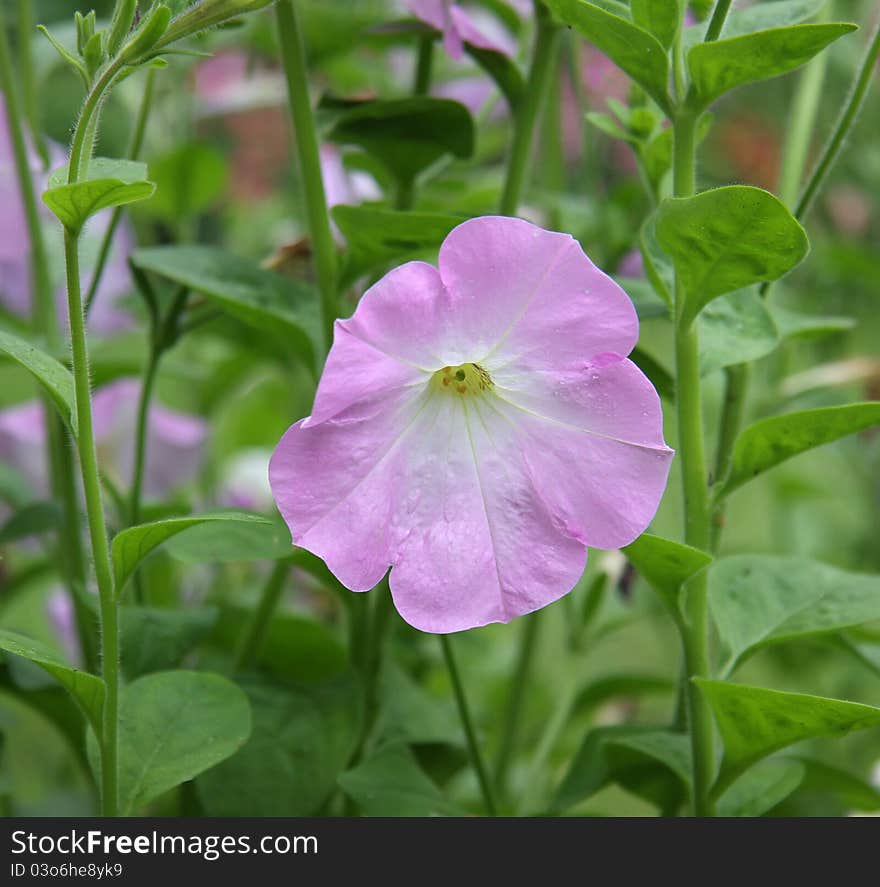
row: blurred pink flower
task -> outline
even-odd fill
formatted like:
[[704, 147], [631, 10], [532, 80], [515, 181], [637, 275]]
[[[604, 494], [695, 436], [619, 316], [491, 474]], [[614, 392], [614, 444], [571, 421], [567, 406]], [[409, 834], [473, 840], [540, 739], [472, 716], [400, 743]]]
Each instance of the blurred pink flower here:
[[621, 259], [618, 265], [617, 274], [622, 277], [629, 278], [645, 278], [643, 255], [639, 249], [633, 249], [625, 254]]
[[49, 623], [61, 646], [69, 663], [79, 666], [82, 662], [82, 656], [76, 628], [73, 604], [69, 594], [62, 587], [58, 586], [52, 589], [46, 600], [46, 612]]
[[273, 494], [296, 544], [322, 557], [341, 582], [356, 592], [373, 588], [391, 565], [390, 588], [398, 611], [410, 624], [424, 631], [451, 632], [509, 619], [545, 606], [571, 590], [583, 572], [587, 547], [617, 548], [635, 539], [651, 521], [664, 490], [673, 452], [663, 442], [660, 400], [650, 382], [628, 358], [639, 334], [636, 313], [625, 292], [592, 264], [574, 239], [513, 218], [485, 217], [464, 222], [450, 233], [439, 250], [439, 267], [413, 261], [394, 269], [366, 292], [351, 319], [336, 322], [334, 340], [310, 415], [287, 430], [271, 458], [269, 474]]
[[[154, 402], [149, 413], [144, 493], [149, 496], [160, 497], [193, 478], [201, 466], [207, 432], [207, 424], [200, 418], [168, 409]], [[138, 398], [141, 384], [138, 379], [127, 378], [114, 381], [96, 390], [93, 399], [94, 428], [102, 469], [115, 482], [125, 487], [130, 483], [133, 465]], [[27, 481], [37, 496], [48, 496], [45, 449], [46, 435], [42, 405], [35, 400], [0, 410], [0, 458], [16, 468]]]
[[[205, 442], [207, 435], [207, 424], [203, 419], [162, 406], [154, 400], [149, 411], [144, 482], [144, 495], [159, 497], [190, 480], [197, 474], [203, 460]], [[141, 380], [123, 377], [95, 391], [93, 399], [93, 408], [95, 432], [99, 449], [104, 454], [104, 464], [114, 470], [121, 482], [128, 483], [132, 475], [138, 400], [141, 388]]]
[[[5, 106], [0, 93], [0, 304], [13, 313], [24, 316], [31, 314], [31, 288], [29, 262], [30, 245], [22, 200], [17, 178]], [[118, 307], [118, 300], [130, 291], [131, 281], [126, 258], [134, 245], [130, 229], [125, 222], [118, 228], [89, 319], [90, 329], [97, 333], [111, 333], [134, 325], [131, 316]], [[95, 216], [86, 228], [81, 255], [83, 290], [90, 287], [93, 267], [99, 245], [110, 219], [111, 211], [107, 210]], [[45, 189], [48, 177], [36, 152], [29, 145], [28, 160], [37, 195]], [[54, 293], [62, 327], [67, 328], [67, 307], [65, 286], [59, 285]], [[49, 143], [50, 164], [56, 168], [67, 162], [61, 146]], [[54, 224], [47, 228], [47, 241], [51, 246], [53, 236], [60, 242], [60, 229]], [[40, 200], [37, 205], [46, 221], [54, 219]]]
[[489, 34], [475, 22], [471, 15], [453, 0], [407, 0], [406, 6], [414, 16], [442, 34], [443, 46], [448, 55], [455, 60], [462, 60], [464, 53], [464, 44], [468, 43], [474, 47], [511, 55], [513, 50], [509, 40], [505, 40], [502, 33]]

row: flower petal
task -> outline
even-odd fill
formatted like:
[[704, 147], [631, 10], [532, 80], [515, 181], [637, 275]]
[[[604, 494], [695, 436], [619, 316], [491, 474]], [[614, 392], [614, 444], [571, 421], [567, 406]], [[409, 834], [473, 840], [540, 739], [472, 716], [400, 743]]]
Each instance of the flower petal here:
[[311, 426], [301, 421], [286, 432], [272, 456], [268, 473], [273, 495], [297, 545], [318, 555], [345, 586], [356, 591], [366, 591], [380, 580], [390, 565], [390, 531], [394, 499], [406, 495], [400, 459], [401, 445], [409, 435], [416, 436], [424, 433], [426, 390], [399, 389], [384, 396], [362, 400], [327, 421]]
[[528, 469], [542, 498], [562, 532], [594, 548], [617, 548], [628, 544], [647, 528], [655, 513], [665, 488], [673, 453], [663, 442], [660, 400], [650, 383], [630, 360], [622, 360], [606, 366], [596, 366], [582, 373], [538, 374], [524, 377], [519, 388], [496, 387], [493, 405], [520, 429], [520, 439]]
[[436, 268], [430, 264], [415, 261], [406, 263], [392, 270], [364, 293], [353, 316], [339, 323], [345, 330], [386, 355], [427, 372], [433, 372], [448, 364], [445, 353], [450, 331], [449, 312], [449, 298]]
[[515, 47], [506, 46], [483, 32], [475, 23], [467, 11], [457, 5], [452, 5], [449, 11], [452, 25], [462, 41], [467, 43], [477, 48], [497, 52], [509, 57], [513, 55], [512, 51]]
[[395, 515], [400, 537], [394, 550], [390, 586], [396, 608], [405, 620], [420, 630], [441, 633], [459, 631], [493, 622], [504, 622], [547, 605], [570, 591], [582, 574], [586, 560], [585, 546], [559, 532], [535, 491], [522, 459], [513, 426], [496, 412], [475, 401], [466, 405], [460, 399], [441, 395], [435, 398], [440, 412], [432, 436], [412, 439], [408, 456], [411, 478], [406, 506]]
[[638, 334], [638, 320], [631, 302], [622, 289], [592, 264], [576, 241], [570, 235], [546, 231], [522, 220], [503, 217], [482, 217], [462, 223], [449, 234], [440, 249], [439, 260], [440, 275], [449, 293], [460, 352], [456, 362], [478, 361], [489, 369], [519, 359], [535, 367], [555, 367], [583, 361], [608, 351], [625, 357], [634, 347]]

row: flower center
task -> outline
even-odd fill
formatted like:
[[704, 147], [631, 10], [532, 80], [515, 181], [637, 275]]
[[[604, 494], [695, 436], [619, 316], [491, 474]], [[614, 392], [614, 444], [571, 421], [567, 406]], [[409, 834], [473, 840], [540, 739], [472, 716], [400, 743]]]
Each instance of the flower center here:
[[474, 363], [466, 363], [456, 366], [447, 366], [434, 373], [431, 382], [435, 389], [463, 396], [470, 395], [477, 395], [489, 390], [493, 387], [493, 383], [487, 371], [479, 365]]

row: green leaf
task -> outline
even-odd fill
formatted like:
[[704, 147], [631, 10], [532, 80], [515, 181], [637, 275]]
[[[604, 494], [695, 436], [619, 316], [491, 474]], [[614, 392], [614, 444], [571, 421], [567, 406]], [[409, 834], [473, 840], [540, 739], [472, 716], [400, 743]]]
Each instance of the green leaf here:
[[631, 0], [631, 9], [634, 22], [642, 28], [655, 36], [663, 46], [667, 48], [671, 47], [677, 31], [682, 11], [682, 0]]
[[380, 706], [376, 722], [375, 733], [381, 745], [406, 743], [411, 744], [439, 744], [462, 745], [463, 739], [454, 706], [449, 698], [431, 694], [418, 684], [400, 667], [388, 659], [382, 671], [380, 686]]
[[203, 212], [210, 208], [221, 196], [227, 181], [227, 167], [222, 153], [209, 145], [194, 142], [179, 146], [151, 161], [151, 173], [157, 187], [156, 193], [144, 207], [146, 211], [175, 223]]
[[521, 104], [525, 90], [525, 82], [516, 64], [504, 53], [477, 47], [465, 42], [465, 50], [484, 71], [493, 79], [506, 100], [511, 110], [515, 112]]
[[746, 428], [736, 440], [730, 472], [716, 496], [721, 499], [756, 476], [801, 453], [857, 432], [865, 430], [880, 423], [880, 402], [875, 401], [836, 407], [826, 407], [789, 413], [764, 419]]
[[606, 675], [586, 685], [579, 693], [575, 705], [575, 711], [582, 715], [593, 711], [599, 706], [611, 699], [620, 698], [637, 698], [650, 695], [667, 694], [675, 689], [675, 683], [663, 676], [645, 673], [624, 673]]
[[265, 518], [255, 515], [244, 513], [231, 512], [196, 516], [173, 518], [135, 526], [122, 531], [113, 538], [112, 551], [116, 596], [120, 596], [126, 583], [142, 560], [155, 549], [172, 537], [191, 527], [208, 522], [236, 522], [254, 524], [269, 524]]
[[331, 212], [333, 219], [345, 237], [348, 248], [346, 272], [353, 278], [393, 261], [397, 261], [422, 253], [436, 250], [450, 231], [464, 221], [464, 217], [439, 213], [405, 212], [366, 206], [338, 205]]
[[639, 367], [652, 383], [660, 396], [673, 403], [675, 399], [675, 381], [672, 373], [668, 370], [658, 361], [642, 349], [637, 347], [629, 354], [629, 359]]
[[642, 255], [645, 274], [658, 296], [671, 308], [674, 303], [674, 289], [675, 283], [674, 270], [671, 262], [657, 240], [656, 225], [656, 215], [652, 215], [646, 219], [640, 230], [639, 239], [639, 247]]
[[43, 201], [66, 228], [77, 233], [91, 216], [105, 208], [125, 205], [151, 197], [156, 185], [146, 179], [147, 169], [146, 164], [133, 161], [102, 158], [94, 158], [89, 163], [85, 177], [73, 184], [67, 184], [67, 167], [55, 170], [50, 177], [48, 189], [42, 195]]
[[842, 36], [855, 30], [858, 26], [848, 23], [797, 25], [772, 29], [696, 45], [688, 53], [687, 62], [691, 77], [691, 85], [687, 101], [691, 107], [700, 110], [704, 109], [722, 95], [738, 86], [782, 75], [806, 63], [824, 48]]
[[58, 410], [74, 437], [77, 435], [77, 426], [73, 376], [67, 368], [50, 356], [23, 339], [0, 329], [0, 349], [30, 373], [44, 389]]
[[880, 618], [880, 577], [850, 572], [799, 557], [785, 557], [766, 555], [738, 555], [717, 560], [709, 572], [709, 597], [711, 612], [726, 654], [723, 670], [728, 673], [755, 651], [769, 645], [850, 628]]
[[633, 144], [637, 144], [638, 140], [609, 115], [597, 112], [588, 112], [585, 116], [586, 120], [602, 132], [612, 138], [628, 142]]
[[[119, 799], [120, 815], [129, 816], [167, 791], [197, 776], [228, 758], [244, 745], [251, 733], [251, 713], [247, 697], [239, 687], [220, 675], [204, 672], [179, 670], [154, 673], [143, 677], [122, 688], [120, 699], [119, 745]], [[95, 769], [98, 758], [97, 744], [91, 741], [87, 751]]]
[[772, 352], [779, 345], [780, 337], [773, 319], [764, 301], [758, 294], [754, 286], [720, 297], [707, 305], [698, 318], [701, 375], [706, 375], [724, 367], [758, 359]]
[[28, 660], [32, 662], [54, 677], [67, 690], [80, 706], [96, 734], [101, 736], [104, 695], [105, 688], [104, 683], [99, 677], [79, 670], [63, 661], [52, 649], [39, 641], [11, 631], [0, 629], [0, 649]]
[[453, 100], [425, 97], [378, 100], [364, 102], [339, 116], [327, 135], [329, 140], [344, 144], [356, 144], [381, 161], [398, 182], [411, 183], [417, 175], [447, 153], [459, 158], [471, 157], [474, 147], [474, 125], [470, 114], [464, 106]]
[[203, 523], [184, 530], [168, 542], [166, 548], [167, 553], [176, 559], [185, 563], [232, 563], [259, 560], [273, 560], [293, 555], [293, 547], [289, 530], [280, 518], [256, 521], [219, 523], [213, 522]]
[[804, 779], [806, 770], [803, 764], [794, 759], [780, 758], [760, 762], [734, 782], [731, 786], [720, 798], [717, 807], [717, 815], [723, 817], [759, 817], [771, 810], [798, 788]]
[[808, 253], [808, 240], [804, 230], [787, 209], [773, 194], [755, 187], [734, 185], [705, 191], [693, 197], [665, 199], [656, 214], [656, 231], [658, 242], [672, 260], [684, 292], [685, 299], [681, 321], [686, 327], [713, 298], [759, 282], [776, 280], [797, 265]]
[[621, 17], [607, 12], [595, 5], [581, 0], [546, 0], [546, 4], [562, 23], [571, 27], [592, 43], [645, 90], [664, 111], [671, 112], [671, 104], [668, 92], [669, 70], [669, 59], [663, 45], [651, 34]]
[[587, 733], [551, 803], [551, 812], [560, 813], [587, 799], [613, 781], [664, 808], [677, 806], [684, 797], [684, 790], [690, 778], [690, 752], [688, 736], [650, 727], [626, 725], [594, 728]]
[[[805, 21], [818, 13], [828, 0], [775, 0], [775, 2], [762, 2], [740, 9], [731, 9], [727, 17], [721, 35], [724, 39], [773, 28], [779, 28]], [[683, 34], [683, 46], [686, 51], [695, 44], [703, 42], [710, 18], [706, 18], [703, 22], [685, 28]]]
[[855, 319], [847, 316], [817, 315], [807, 314], [777, 305], [772, 305], [770, 309], [773, 319], [782, 338], [815, 338], [853, 329], [856, 325]]
[[14, 541], [52, 531], [60, 525], [61, 519], [61, 513], [57, 504], [52, 502], [35, 502], [25, 505], [10, 516], [0, 528], [0, 545], [4, 545]]
[[833, 795], [849, 810], [864, 812], [872, 812], [880, 810], [880, 790], [855, 775], [817, 760], [799, 757], [799, 762], [805, 767], [806, 773], [802, 787], [806, 791], [820, 792]]
[[650, 534], [644, 533], [628, 546], [624, 547], [622, 551], [677, 618], [680, 589], [691, 577], [711, 563], [713, 557], [698, 549]]
[[323, 348], [318, 293], [312, 286], [260, 268], [252, 262], [231, 255], [221, 247], [170, 245], [136, 250], [129, 259], [141, 270], [154, 273], [205, 296], [233, 317], [295, 347], [308, 356], [307, 362], [312, 362]]
[[728, 785], [753, 764], [774, 752], [806, 739], [822, 736], [841, 735], [880, 724], [880, 709], [868, 705], [798, 693], [785, 692], [718, 681], [694, 678], [712, 708], [724, 745], [724, 756], [716, 790]]
[[345, 794], [357, 803], [364, 815], [386, 817], [422, 817], [442, 815], [457, 816], [463, 815], [463, 811], [446, 798], [420, 767], [412, 753], [404, 744], [393, 744], [378, 750], [356, 767], [341, 775], [338, 781]]
[[201, 606], [196, 609], [181, 610], [162, 609], [153, 607], [125, 606], [120, 609], [122, 640], [122, 664], [124, 673], [129, 680], [151, 672], [162, 671], [179, 666], [185, 656], [207, 637], [216, 622], [218, 614], [215, 608]]
[[196, 782], [199, 798], [209, 816], [308, 816], [317, 814], [330, 795], [358, 740], [361, 720], [360, 697], [356, 683], [349, 679], [314, 688], [283, 686], [248, 678], [243, 681], [253, 711], [253, 732], [246, 745], [232, 757], [200, 777]]

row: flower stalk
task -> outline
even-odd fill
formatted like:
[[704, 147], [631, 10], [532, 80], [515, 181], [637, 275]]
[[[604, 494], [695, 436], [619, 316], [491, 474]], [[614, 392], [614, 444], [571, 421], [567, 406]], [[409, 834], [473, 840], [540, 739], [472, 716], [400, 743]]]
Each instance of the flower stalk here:
[[304, 42], [295, 0], [279, 0], [276, 7], [278, 33], [280, 38], [282, 61], [287, 82], [289, 105], [294, 128], [317, 280], [320, 293], [323, 323], [328, 347], [332, 341], [334, 322], [338, 315], [337, 292], [337, 256], [331, 228], [320, 162], [319, 143], [311, 104]]
[[536, 31], [526, 89], [521, 105], [515, 114], [514, 133], [499, 210], [500, 214], [513, 216], [517, 214], [532, 153], [536, 121], [543, 106], [551, 71], [555, 70], [554, 60], [559, 44], [559, 28], [552, 19], [548, 9], [541, 2], [535, 2]]
[[[675, 303], [676, 399], [685, 511], [685, 543], [699, 549], [708, 550], [710, 541], [710, 514], [704, 440], [697, 327], [694, 323], [683, 324], [681, 320], [684, 299], [681, 284], [676, 280]], [[705, 571], [696, 575], [686, 587], [683, 619], [680, 626], [682, 636], [687, 677], [687, 700], [693, 764], [693, 811], [696, 816], [713, 815], [709, 794], [714, 775], [714, 736], [711, 712], [693, 678], [709, 676], [708, 633], [708, 589]], [[676, 198], [695, 194], [696, 116], [683, 109], [673, 119], [673, 187]]]

